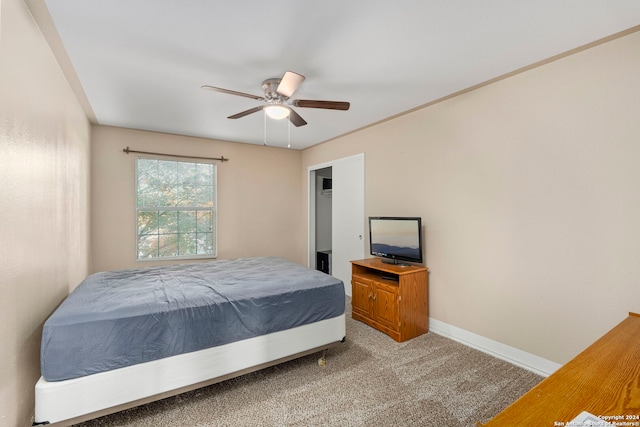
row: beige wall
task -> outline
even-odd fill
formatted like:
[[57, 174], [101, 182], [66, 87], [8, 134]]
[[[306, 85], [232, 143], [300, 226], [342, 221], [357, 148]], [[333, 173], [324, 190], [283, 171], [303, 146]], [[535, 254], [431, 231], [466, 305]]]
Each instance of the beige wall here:
[[306, 263], [303, 234], [304, 224], [300, 202], [302, 187], [299, 174], [301, 151], [236, 143], [103, 126], [92, 126], [92, 266], [93, 272], [152, 265], [150, 262], [136, 262], [135, 172], [134, 164], [137, 154], [125, 154], [122, 150], [128, 146], [133, 150], [198, 156], [230, 158], [228, 162], [217, 162], [218, 194], [218, 259], [268, 255], [281, 256], [297, 262]]
[[73, 286], [86, 275], [89, 269], [88, 247], [89, 217], [89, 124], [45, 41], [22, 0], [2, 0], [0, 14], [0, 234], [0, 338], [0, 426], [30, 426], [33, 412], [34, 386], [40, 374], [39, 355], [42, 324]]
[[564, 363], [628, 315], [628, 311], [640, 311], [640, 272], [637, 268], [640, 242], [640, 87], [640, 33], [635, 33], [525, 72], [437, 104], [306, 150], [303, 154], [302, 175], [305, 180], [306, 167], [364, 151], [366, 158], [366, 215], [421, 215], [426, 225], [426, 263], [430, 269], [430, 315], [439, 320], [558, 363]]

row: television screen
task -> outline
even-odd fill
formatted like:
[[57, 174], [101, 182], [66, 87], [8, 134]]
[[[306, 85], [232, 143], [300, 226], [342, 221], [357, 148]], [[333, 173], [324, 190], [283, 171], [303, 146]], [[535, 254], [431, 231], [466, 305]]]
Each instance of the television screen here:
[[387, 262], [397, 263], [397, 260], [420, 263], [422, 262], [421, 217], [369, 217], [370, 246], [370, 254], [392, 260]]

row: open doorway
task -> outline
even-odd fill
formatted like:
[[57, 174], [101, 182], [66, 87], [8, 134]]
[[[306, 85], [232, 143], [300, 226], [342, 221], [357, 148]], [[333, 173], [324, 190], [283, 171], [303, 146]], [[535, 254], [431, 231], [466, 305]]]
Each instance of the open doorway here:
[[315, 268], [328, 274], [332, 274], [332, 212], [332, 167], [325, 167], [315, 171], [316, 182], [315, 195], [315, 216], [316, 220], [315, 235], [316, 259]]

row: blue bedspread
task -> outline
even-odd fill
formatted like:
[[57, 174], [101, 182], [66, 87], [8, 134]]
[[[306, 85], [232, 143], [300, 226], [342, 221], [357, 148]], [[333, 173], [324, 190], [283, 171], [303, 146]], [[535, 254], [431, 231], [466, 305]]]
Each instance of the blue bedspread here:
[[41, 349], [41, 373], [47, 381], [65, 380], [237, 341], [335, 317], [345, 313], [344, 282], [323, 273], [280, 258], [263, 257], [165, 266], [96, 273], [84, 280], [48, 319], [44, 326]]

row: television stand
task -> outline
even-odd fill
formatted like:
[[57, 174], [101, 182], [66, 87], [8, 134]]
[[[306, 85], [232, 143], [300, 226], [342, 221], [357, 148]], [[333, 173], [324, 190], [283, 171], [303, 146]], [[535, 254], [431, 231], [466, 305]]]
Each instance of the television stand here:
[[399, 342], [405, 341], [428, 332], [428, 268], [419, 266], [409, 265], [405, 267], [383, 262], [379, 257], [352, 261], [352, 318], [363, 322], [379, 330]]

